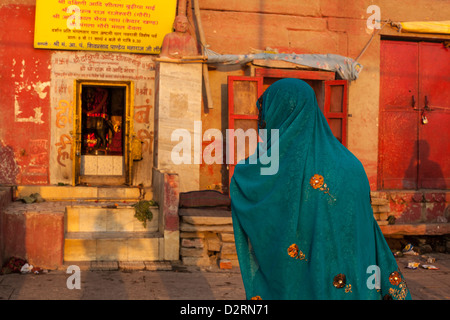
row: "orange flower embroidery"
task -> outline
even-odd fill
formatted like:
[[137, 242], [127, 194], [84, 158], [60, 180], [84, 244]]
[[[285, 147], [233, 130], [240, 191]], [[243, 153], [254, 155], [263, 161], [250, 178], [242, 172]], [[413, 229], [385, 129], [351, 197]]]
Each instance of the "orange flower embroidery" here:
[[337, 288], [343, 288], [346, 284], [346, 276], [343, 274], [339, 274], [335, 276], [333, 280], [333, 285]]
[[250, 299], [252, 300], [261, 300], [263, 299], [259, 296], [255, 296]]
[[295, 244], [291, 244], [293, 245], [289, 246], [288, 251], [289, 256], [293, 257], [294, 259], [298, 254], [298, 246]]
[[310, 179], [310, 185], [315, 189], [317, 189], [323, 186], [324, 184], [324, 180], [323, 176], [316, 174]]
[[330, 194], [329, 189], [327, 185], [324, 180], [324, 177], [318, 174], [314, 174], [312, 178], [310, 180], [310, 184], [314, 189], [318, 189], [322, 191], [324, 191], [325, 194], [327, 194], [335, 201], [336, 199]]
[[348, 284], [345, 288], [345, 293], [347, 293], [352, 292], [351, 288], [351, 284]]
[[402, 275], [400, 271], [393, 271], [389, 276], [389, 282], [393, 285], [398, 287], [396, 288], [389, 288], [389, 294], [386, 294], [386, 298], [401, 300], [403, 300], [407, 297], [408, 293], [408, 289], [405, 281], [402, 277]]
[[296, 259], [305, 260], [307, 261], [306, 258], [305, 254], [301, 251], [299, 251], [299, 249], [297, 245], [295, 244], [291, 244], [293, 245], [289, 246], [288, 251], [289, 256]]
[[392, 285], [399, 285], [402, 280], [402, 279], [399, 273], [395, 271], [396, 272], [392, 272], [389, 277], [389, 280]]
[[352, 292], [352, 288], [351, 284], [347, 284], [346, 281], [346, 276], [343, 274], [339, 274], [335, 276], [333, 280], [333, 284], [336, 288], [340, 289], [345, 287], [345, 293], [347, 293]]

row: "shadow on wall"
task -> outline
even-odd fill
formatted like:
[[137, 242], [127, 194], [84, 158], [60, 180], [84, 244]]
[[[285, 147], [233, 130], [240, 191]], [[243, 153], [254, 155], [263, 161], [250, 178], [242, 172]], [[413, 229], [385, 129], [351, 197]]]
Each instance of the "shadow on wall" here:
[[438, 163], [430, 159], [430, 147], [428, 142], [424, 140], [420, 140], [416, 142], [410, 163], [405, 173], [403, 183], [404, 189], [416, 189], [427, 188], [431, 186], [430, 183], [434, 185], [434, 189], [440, 189], [444, 190], [447, 188], [444, 175], [440, 166]]

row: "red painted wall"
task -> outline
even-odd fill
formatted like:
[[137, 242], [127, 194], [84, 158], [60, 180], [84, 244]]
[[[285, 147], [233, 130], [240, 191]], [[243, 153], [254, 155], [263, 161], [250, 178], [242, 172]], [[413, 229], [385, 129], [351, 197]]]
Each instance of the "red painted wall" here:
[[0, 159], [4, 165], [0, 171], [0, 184], [48, 184], [49, 180], [50, 120], [50, 61], [51, 51], [45, 50], [37, 50], [33, 48], [35, 5], [11, 4], [0, 6], [0, 77], [1, 81], [0, 96], [1, 123], [0, 128]]

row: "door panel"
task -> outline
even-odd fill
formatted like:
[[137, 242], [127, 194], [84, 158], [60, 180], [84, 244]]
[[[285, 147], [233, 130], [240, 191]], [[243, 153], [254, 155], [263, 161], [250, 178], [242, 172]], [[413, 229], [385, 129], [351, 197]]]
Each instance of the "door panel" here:
[[425, 116], [427, 120], [426, 124], [421, 123], [419, 128], [419, 159], [420, 163], [419, 168], [419, 187], [423, 188], [444, 189], [448, 188], [450, 184], [450, 103], [450, 50], [446, 48], [440, 43], [420, 43], [419, 48], [420, 55], [419, 66], [420, 70], [419, 77], [419, 106], [421, 110], [421, 117]]
[[[448, 177], [450, 177], [450, 168], [447, 160], [449, 156], [449, 120], [450, 61], [449, 50], [445, 49], [442, 44], [432, 43], [420, 43], [396, 41], [381, 41], [381, 60], [380, 64], [381, 74], [380, 113], [379, 184], [382, 189], [415, 189], [424, 188], [443, 189], [448, 188]], [[421, 121], [424, 115], [427, 121]]]
[[416, 145], [418, 134], [418, 125], [419, 117], [418, 112], [413, 109], [417, 106], [418, 94], [418, 43], [395, 41], [381, 41], [381, 54], [380, 69], [381, 75], [380, 116], [381, 128], [379, 153], [380, 157], [381, 185], [382, 189], [417, 189], [417, 157], [418, 151]]

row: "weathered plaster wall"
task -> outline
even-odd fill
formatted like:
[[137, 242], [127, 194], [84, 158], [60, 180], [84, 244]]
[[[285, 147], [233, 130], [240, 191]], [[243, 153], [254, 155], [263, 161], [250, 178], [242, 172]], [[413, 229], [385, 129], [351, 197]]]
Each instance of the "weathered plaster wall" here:
[[50, 67], [50, 51], [33, 50], [34, 6], [24, 5], [22, 1], [8, 1], [0, 6], [0, 75], [2, 84], [0, 88], [0, 108], [2, 116], [0, 128], [0, 155], [2, 159], [0, 174], [1, 183], [16, 184], [45, 184], [49, 183], [50, 117]]
[[[211, 85], [211, 95], [214, 102], [214, 108], [208, 109], [206, 105], [202, 107], [203, 112], [201, 118], [203, 126], [203, 133], [210, 128], [220, 129], [222, 133], [222, 137], [226, 138], [226, 130], [228, 127], [228, 87], [227, 82], [228, 76], [240, 76], [245, 75], [248, 70], [234, 67], [221, 67], [209, 71], [209, 78]], [[228, 192], [228, 177], [227, 166], [224, 164], [205, 164], [203, 161], [200, 167], [200, 189], [204, 190], [208, 189]], [[226, 142], [224, 138], [222, 142], [223, 157], [223, 163], [226, 163]], [[203, 149], [213, 142], [204, 139], [203, 144]]]
[[[82, 65], [75, 66], [75, 58], [83, 55], [74, 52], [68, 53], [34, 49], [33, 44], [35, 0], [3, 0], [0, 5], [0, 75], [2, 83], [0, 87], [0, 106], [2, 113], [0, 132], [0, 182], [12, 184], [45, 184], [70, 181], [70, 176], [67, 170], [70, 166], [69, 139], [70, 123], [66, 123], [64, 128], [56, 127], [57, 116], [62, 110], [61, 100], [73, 103], [73, 96], [70, 92], [73, 80], [79, 76], [94, 77], [94, 73], [85, 71], [90, 68], [105, 67], [98, 63], [84, 63], [85, 70], [81, 70]], [[209, 49], [224, 54], [247, 53], [269, 47], [282, 52], [309, 53], [332, 53], [356, 58], [370, 39], [373, 31], [367, 28], [366, 21], [370, 14], [366, 11], [368, 6], [374, 4], [380, 6], [382, 19], [397, 21], [430, 20], [445, 20], [450, 16], [450, 6], [447, 1], [437, 0], [399, 1], [381, 0], [376, 2], [372, 0], [294, 0], [287, 2], [271, 0], [226, 1], [208, 0], [199, 0], [203, 29]], [[380, 38], [378, 34], [359, 61], [364, 67], [359, 79], [349, 85], [349, 106], [348, 147], [363, 162], [373, 190], [377, 187], [379, 91]], [[203, 132], [210, 128], [218, 128], [224, 132], [227, 127], [227, 102], [226, 77], [231, 74], [242, 75], [246, 70], [228, 68], [209, 70], [214, 108], [202, 112]], [[153, 95], [140, 95], [136, 92], [136, 109], [135, 118], [136, 132], [144, 141], [144, 154], [152, 157], [152, 112]], [[201, 169], [200, 188], [226, 188], [227, 181], [225, 165], [203, 165]], [[74, 74], [56, 80], [54, 68], [67, 66], [54, 60], [65, 54], [69, 60], [68, 71]], [[400, 34], [386, 26], [380, 33], [412, 38], [418, 35]], [[152, 173], [140, 162], [137, 175], [147, 180], [146, 172]], [[150, 80], [135, 87], [140, 90], [150, 89], [152, 84]], [[133, 55], [133, 59], [145, 61], [144, 58]], [[149, 123], [139, 122], [148, 116]], [[153, 77], [149, 63], [149, 72], [146, 76]], [[134, 77], [142, 74], [135, 72]]]
[[[366, 0], [343, 1], [337, 0], [294, 0], [290, 2], [262, 0], [233, 1], [200, 0], [202, 24], [209, 49], [222, 54], [241, 54], [268, 48], [276, 49], [281, 53], [298, 53], [337, 54], [356, 59], [372, 36], [372, 30], [367, 28], [367, 18], [372, 14], [366, 12], [369, 5], [378, 5], [381, 11], [381, 18], [396, 21], [447, 20], [450, 15], [450, 2], [438, 0], [398, 1], [382, 0], [378, 1]], [[362, 162], [369, 178], [372, 189], [377, 189], [378, 133], [380, 66], [380, 35], [377, 35], [359, 61], [364, 67], [359, 79], [349, 85], [349, 114], [351, 114], [348, 125], [348, 147]], [[413, 34], [401, 34], [387, 25], [380, 34], [389, 34], [406, 37], [417, 36]], [[214, 106], [221, 106], [223, 111], [227, 104], [223, 98], [214, 95]], [[219, 84], [212, 82], [212, 92], [218, 91]], [[214, 175], [204, 186], [214, 183]], [[212, 77], [216, 78], [210, 71]]]
[[153, 146], [154, 56], [113, 53], [39, 50], [33, 48], [35, 12], [35, 1], [25, 0], [4, 0], [0, 5], [0, 76], [2, 83], [0, 87], [0, 108], [2, 115], [0, 130], [0, 184], [36, 184], [41, 185], [61, 183], [71, 183], [72, 176], [71, 131], [73, 130], [74, 84], [75, 79], [83, 79], [109, 81], [120, 80], [130, 80], [134, 82], [134, 131], [137, 137], [143, 141], [143, 160], [136, 163], [133, 185], [141, 183], [146, 186], [151, 184], [153, 153]]
[[158, 72], [157, 81], [157, 91], [155, 105], [157, 110], [155, 118], [157, 127], [154, 164], [157, 169], [178, 174], [180, 182], [180, 192], [186, 192], [199, 190], [199, 159], [197, 151], [201, 146], [201, 130], [200, 125], [201, 116], [202, 68], [201, 63], [180, 64], [176, 63], [159, 62], [157, 68]]

